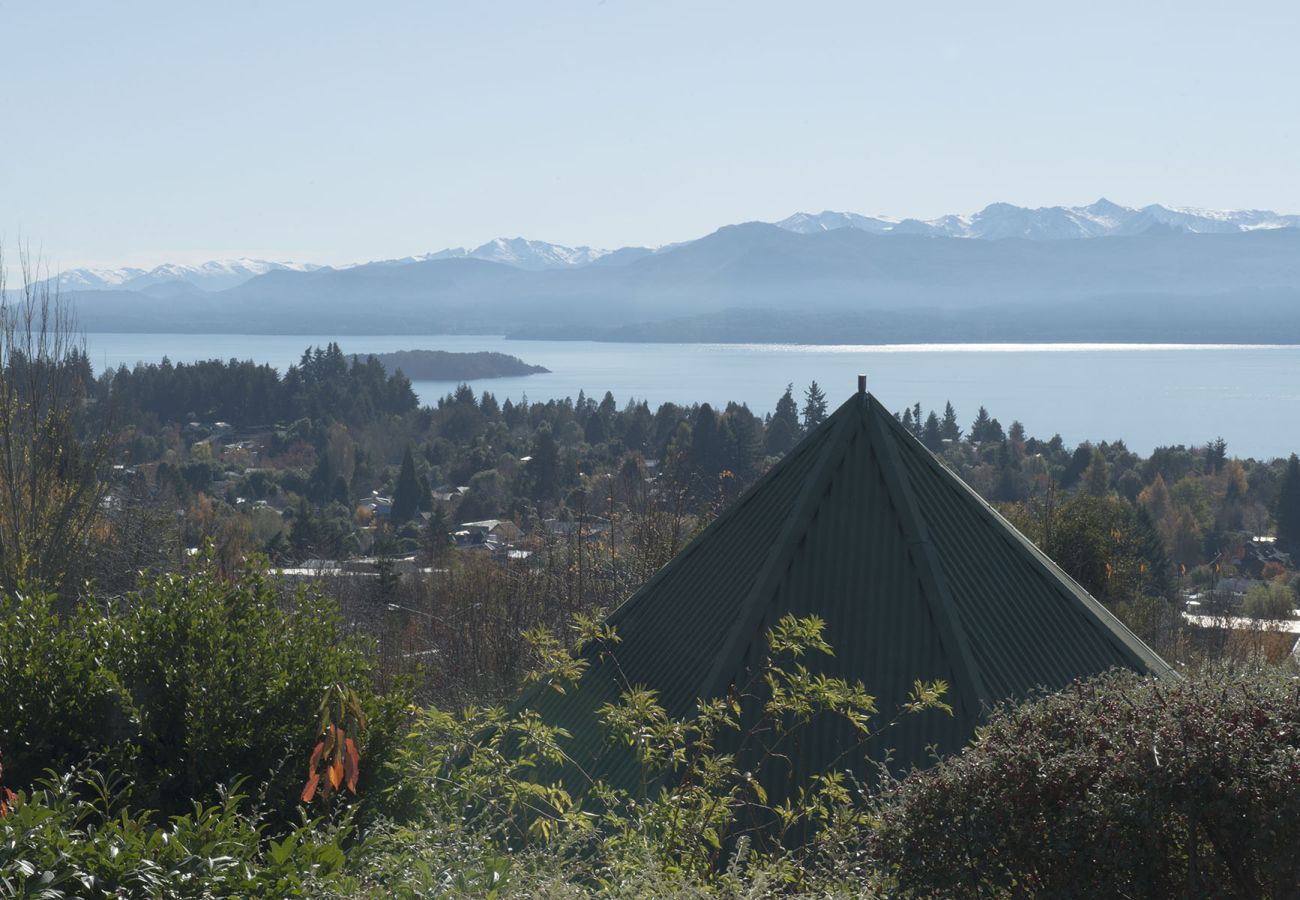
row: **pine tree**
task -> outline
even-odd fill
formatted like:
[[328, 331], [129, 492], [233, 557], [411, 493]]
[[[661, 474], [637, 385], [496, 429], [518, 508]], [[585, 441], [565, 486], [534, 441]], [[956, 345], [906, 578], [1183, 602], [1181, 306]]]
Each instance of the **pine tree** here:
[[912, 434], [920, 440], [923, 432], [923, 426], [922, 408], [919, 401], [914, 404], [912, 411]]
[[956, 414], [951, 402], [947, 402], [943, 418], [940, 427], [940, 431], [941, 437], [945, 440], [956, 441], [960, 440], [962, 430], [958, 427]]
[[1300, 459], [1293, 453], [1289, 459], [1286, 471], [1281, 482], [1276, 510], [1277, 541], [1281, 545], [1291, 553], [1300, 548]]
[[777, 403], [775, 411], [768, 422], [766, 440], [768, 453], [774, 455], [783, 454], [793, 447], [800, 437], [801, 430], [797, 404], [792, 395], [793, 385], [789, 384], [786, 390]]
[[549, 425], [543, 424], [537, 431], [531, 450], [532, 459], [528, 462], [526, 471], [530, 485], [530, 496], [535, 501], [544, 501], [554, 499], [559, 491], [560, 475], [558, 449]]
[[699, 408], [691, 428], [690, 453], [691, 463], [695, 473], [702, 476], [710, 482], [721, 472], [725, 465], [720, 424], [716, 415], [709, 404], [705, 403]]
[[394, 524], [402, 524], [417, 516], [420, 505], [420, 486], [415, 470], [412, 449], [408, 443], [403, 457], [400, 471], [393, 494], [391, 510], [391, 519]]
[[970, 427], [968, 436], [971, 443], [980, 443], [989, 439], [988, 431], [991, 421], [989, 414], [985, 407], [980, 406], [976, 418]]
[[1223, 467], [1226, 461], [1226, 442], [1222, 437], [1218, 437], [1206, 447], [1206, 456], [1207, 466], [1210, 471], [1215, 474], [1219, 473]]
[[827, 416], [827, 399], [815, 380], [809, 384], [805, 394], [805, 403], [803, 409], [803, 427], [805, 431], [811, 431], [823, 422]]
[[933, 452], [937, 452], [942, 449], [943, 443], [940, 422], [935, 412], [931, 410], [923, 426], [922, 441], [927, 448]]

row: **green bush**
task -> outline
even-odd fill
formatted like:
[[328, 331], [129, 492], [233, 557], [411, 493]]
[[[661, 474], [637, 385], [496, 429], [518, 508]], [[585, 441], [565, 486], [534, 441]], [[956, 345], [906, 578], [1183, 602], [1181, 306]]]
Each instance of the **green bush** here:
[[1115, 675], [1081, 683], [1028, 705], [998, 711], [970, 750], [904, 781], [881, 807], [871, 851], [907, 894], [918, 896], [1187, 897], [1195, 896], [1292, 897], [1300, 888], [1300, 681], [1277, 671], [1250, 675], [1211, 673], [1176, 681], [1142, 680], [1130, 675]]
[[104, 650], [100, 616], [93, 608], [82, 607], [66, 620], [60, 620], [55, 595], [37, 592], [22, 592], [8, 596], [0, 591], [0, 752], [4, 753], [5, 781], [11, 788], [30, 784], [48, 768], [62, 768], [82, 760], [93, 751], [131, 739], [139, 730], [129, 696], [111, 670], [103, 665]]
[[345, 639], [336, 606], [318, 593], [304, 589], [285, 602], [279, 584], [255, 564], [232, 582], [221, 579], [212, 560], [203, 558], [188, 574], [162, 576], [137, 591], [99, 604], [91, 597], [64, 623], [58, 619], [49, 596], [23, 596], [0, 600], [0, 748], [6, 753], [6, 779], [11, 786], [27, 786], [45, 770], [63, 771], [93, 756], [131, 779], [137, 799], [168, 814], [187, 809], [193, 800], [213, 797], [216, 787], [244, 775], [265, 786], [267, 802], [284, 816], [294, 808], [318, 725], [318, 710], [325, 687], [339, 682], [360, 692], [372, 725], [362, 749], [362, 783], [373, 779], [399, 729], [406, 700], [399, 693], [380, 698], [371, 684], [372, 656], [362, 641]]
[[0, 818], [0, 897], [52, 899], [77, 898], [162, 897], [176, 898], [321, 896], [323, 890], [347, 887], [340, 875], [346, 859], [341, 845], [350, 829], [309, 821], [272, 840], [266, 836], [267, 824], [257, 812], [247, 812], [247, 799], [237, 794], [222, 795], [214, 805], [194, 804], [189, 810], [158, 825], [148, 813], [129, 807], [130, 790], [93, 774], [72, 774], [44, 781], [29, 793], [20, 793], [8, 815]]

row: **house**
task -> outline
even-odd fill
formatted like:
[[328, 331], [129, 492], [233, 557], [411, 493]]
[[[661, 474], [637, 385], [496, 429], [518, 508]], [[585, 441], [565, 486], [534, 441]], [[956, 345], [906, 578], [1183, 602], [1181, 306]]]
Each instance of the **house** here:
[[358, 506], [367, 510], [377, 519], [385, 520], [391, 517], [392, 499], [383, 497], [376, 492], [372, 492], [371, 496], [363, 498], [359, 501]]
[[1262, 577], [1266, 568], [1272, 563], [1274, 572], [1278, 568], [1289, 569], [1293, 567], [1291, 556], [1277, 547], [1275, 538], [1263, 539], [1257, 537], [1244, 543], [1239, 552], [1229, 562], [1251, 576], [1257, 578]]
[[556, 774], [574, 791], [582, 791], [586, 775], [636, 790], [641, 773], [625, 747], [611, 743], [595, 712], [629, 683], [653, 689], [670, 717], [694, 716], [698, 700], [721, 697], [749, 680], [766, 655], [765, 633], [785, 614], [821, 617], [835, 655], [800, 660], [814, 673], [860, 681], [877, 700], [880, 724], [895, 719], [918, 679], [946, 681], [952, 715], [936, 710], [901, 717], [864, 746], [858, 733], [833, 717], [816, 717], [797, 738], [798, 750], [767, 761], [761, 779], [771, 803], [778, 803], [815, 773], [845, 769], [866, 782], [886, 755], [893, 770], [903, 771], [964, 748], [994, 705], [1115, 668], [1169, 677], [1171, 668], [937, 459], [864, 388], [816, 428], [606, 620], [621, 638], [616, 647], [589, 649], [582, 677], [563, 694], [541, 687], [528, 690], [516, 703], [573, 735], [564, 747], [571, 761]]
[[470, 538], [464, 543], [487, 543], [504, 545], [520, 540], [523, 536], [521, 529], [511, 521], [492, 519], [459, 524], [457, 535], [465, 534]]

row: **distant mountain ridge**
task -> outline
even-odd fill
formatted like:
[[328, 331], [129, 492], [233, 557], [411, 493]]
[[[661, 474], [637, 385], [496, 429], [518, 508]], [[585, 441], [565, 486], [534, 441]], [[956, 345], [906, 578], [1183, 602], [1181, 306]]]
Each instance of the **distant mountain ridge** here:
[[101, 290], [124, 290], [139, 291], [162, 284], [184, 283], [204, 291], [219, 291], [234, 287], [260, 275], [280, 270], [308, 272], [326, 267], [310, 263], [277, 262], [257, 259], [240, 258], [231, 260], [211, 261], [198, 264], [163, 264], [150, 269], [130, 267], [112, 268], [81, 268], [59, 273], [56, 277], [60, 289], [74, 291]]
[[1202, 234], [1236, 233], [1262, 229], [1300, 228], [1300, 215], [1280, 215], [1270, 210], [1238, 210], [1224, 211], [1170, 207], [1155, 204], [1140, 208], [1125, 207], [1102, 198], [1089, 206], [1024, 208], [1004, 203], [995, 203], [970, 216], [947, 215], [930, 220], [862, 216], [854, 213], [826, 211], [818, 214], [797, 213], [774, 224], [784, 229], [805, 234], [844, 228], [854, 228], [876, 234], [906, 234], [992, 240], [1015, 238], [1031, 240], [1056, 240], [1135, 235], [1161, 229]]
[[[928, 220], [862, 215], [850, 212], [796, 213], [772, 224], [785, 231], [806, 235], [848, 229], [889, 236], [911, 235], [989, 240], [1063, 240], [1137, 235], [1165, 231], [1199, 234], [1227, 234], [1263, 230], [1300, 228], [1300, 215], [1283, 215], [1267, 210], [1238, 210], [1220, 211], [1153, 205], [1140, 208], [1125, 207], [1103, 199], [1087, 206], [1026, 208], [997, 202], [972, 215], [948, 215]], [[498, 238], [474, 248], [453, 247], [421, 255], [339, 267], [244, 258], [191, 265], [167, 263], [150, 269], [134, 268], [74, 269], [58, 275], [59, 287], [71, 291], [140, 291], [166, 284], [162, 291], [173, 296], [183, 296], [182, 284], [204, 291], [222, 291], [273, 271], [307, 272], [377, 266], [399, 266], [445, 259], [476, 259], [530, 272], [564, 271], [594, 266], [622, 266], [694, 243], [690, 241], [655, 248], [625, 247], [613, 250], [569, 246], [519, 237]]]
[[1300, 342], [1300, 228], [1197, 234], [1166, 227], [1096, 240], [984, 240], [911, 234], [875, 234], [851, 226], [803, 234], [760, 222], [724, 227], [698, 240], [614, 263], [532, 271], [475, 258], [453, 257], [310, 271], [273, 270], [230, 289], [212, 294], [177, 294], [161, 289], [70, 292], [86, 331], [392, 334], [503, 334], [539, 338], [747, 341], [783, 334], [806, 342], [869, 343], [889, 334], [893, 340], [1015, 340], [1017, 335], [1064, 341], [1085, 330], [1092, 340], [1178, 340], [1222, 334], [1233, 342]]

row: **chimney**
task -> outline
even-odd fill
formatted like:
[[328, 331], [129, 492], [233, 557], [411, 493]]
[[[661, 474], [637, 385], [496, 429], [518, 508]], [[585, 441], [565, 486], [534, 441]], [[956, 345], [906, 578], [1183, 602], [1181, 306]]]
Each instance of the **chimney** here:
[[866, 394], [866, 382], [867, 378], [866, 374], [858, 374], [858, 383], [857, 392], [860, 394]]

